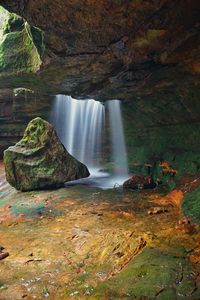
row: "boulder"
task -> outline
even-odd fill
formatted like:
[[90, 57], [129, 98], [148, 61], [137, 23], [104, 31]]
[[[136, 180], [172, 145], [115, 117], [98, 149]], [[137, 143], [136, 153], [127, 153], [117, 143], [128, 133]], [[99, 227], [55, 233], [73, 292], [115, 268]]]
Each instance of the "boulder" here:
[[38, 71], [42, 63], [42, 59], [44, 51], [44, 37], [43, 33], [39, 28], [29, 25], [27, 21], [21, 17], [13, 13], [11, 13], [3, 9], [3, 13], [4, 17], [2, 17], [2, 11], [1, 14], [3, 25], [0, 24], [0, 32], [1, 30], [0, 39], [0, 70], [1, 76], [16, 74], [21, 73], [34, 73]]
[[38, 117], [29, 122], [23, 137], [15, 146], [10, 147], [4, 151], [4, 161], [7, 181], [18, 190], [25, 191], [49, 188], [56, 188], [62, 186], [64, 182], [78, 179], [86, 177], [90, 175], [86, 166], [69, 154], [60, 141], [52, 125], [46, 121]]
[[150, 176], [138, 175], [133, 175], [132, 177], [127, 180], [123, 183], [123, 188], [126, 189], [136, 189], [155, 188], [156, 186], [156, 185], [152, 180]]

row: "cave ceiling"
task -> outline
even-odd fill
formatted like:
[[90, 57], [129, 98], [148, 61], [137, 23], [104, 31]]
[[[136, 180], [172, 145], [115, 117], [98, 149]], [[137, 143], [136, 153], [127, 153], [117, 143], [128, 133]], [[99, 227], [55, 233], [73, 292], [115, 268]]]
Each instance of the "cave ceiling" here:
[[195, 86], [199, 85], [200, 60], [199, 47], [200, 32], [199, 28], [200, 2], [196, 0], [178, 0], [174, 1], [168, 0], [150, 0], [146, 1], [138, 0], [133, 1], [123, 0], [73, 0], [69, 1], [61, 0], [25, 0], [21, 1], [1, 0], [0, 4], [8, 10], [25, 18], [30, 24], [38, 27], [44, 32], [45, 40], [45, 49], [40, 70], [35, 74], [21, 75], [0, 79], [0, 87], [12, 88], [21, 85], [48, 94], [64, 93], [79, 97], [89, 97], [99, 99], [107, 99], [116, 98], [127, 100], [146, 95], [151, 95], [155, 93], [165, 93], [166, 89], [173, 93], [186, 83]]

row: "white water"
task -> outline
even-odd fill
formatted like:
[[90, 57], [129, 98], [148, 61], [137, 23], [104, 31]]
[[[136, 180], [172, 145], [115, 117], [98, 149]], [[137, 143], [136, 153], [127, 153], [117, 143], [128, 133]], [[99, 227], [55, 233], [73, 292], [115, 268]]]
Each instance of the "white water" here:
[[107, 103], [109, 115], [110, 127], [110, 133], [112, 144], [112, 157], [114, 165], [114, 172], [116, 179], [121, 180], [122, 180], [122, 182], [128, 178], [128, 166], [127, 155], [124, 136], [123, 126], [121, 112], [121, 102], [118, 100], [111, 100], [107, 102]]
[[103, 188], [109, 188], [114, 186], [115, 184], [120, 185], [128, 178], [128, 171], [126, 153], [120, 105], [120, 100], [112, 100], [107, 102], [106, 105], [109, 113], [110, 133], [112, 145], [112, 159], [114, 166], [114, 174], [111, 175], [107, 173], [99, 172], [101, 168], [102, 154], [102, 139], [105, 123], [105, 108], [103, 104], [97, 101], [91, 99], [85, 100], [76, 100], [69, 96], [57, 95], [54, 103], [52, 121], [56, 129], [58, 136], [70, 154], [82, 162], [87, 165], [91, 174], [90, 178], [81, 180], [81, 182], [86, 182], [90, 181], [90, 183]]
[[91, 174], [94, 174], [100, 168], [100, 164], [102, 159], [102, 136], [105, 120], [105, 108], [103, 104], [97, 101], [91, 99], [85, 100], [78, 100], [74, 99], [70, 96], [58, 95], [55, 100], [53, 111], [53, 122], [56, 128], [56, 130], [60, 139], [70, 154], [88, 166]]

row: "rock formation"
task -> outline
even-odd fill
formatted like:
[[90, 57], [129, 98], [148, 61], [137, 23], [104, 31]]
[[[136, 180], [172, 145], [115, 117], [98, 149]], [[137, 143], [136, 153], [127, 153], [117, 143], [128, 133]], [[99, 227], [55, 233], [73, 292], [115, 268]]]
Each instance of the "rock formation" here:
[[[175, 1], [167, 0], [130, 1], [106, 0], [67, 1], [63, 0], [0, 0], [0, 5], [26, 19], [29, 23], [41, 29], [44, 34], [46, 51], [42, 58], [43, 62], [40, 73], [34, 77], [34, 82], [38, 83], [36, 88], [47, 91], [51, 91], [55, 94], [61, 91], [69, 95], [103, 99], [132, 99], [136, 95], [149, 93], [156, 84], [158, 88], [167, 88], [163, 84], [163, 80], [177, 77], [177, 75], [168, 76], [169, 68], [174, 69], [181, 75], [181, 70], [189, 74], [199, 74], [199, 16], [200, 2], [196, 0]], [[23, 78], [23, 86], [30, 88], [30, 83], [27, 84], [27, 79]]]
[[35, 72], [39, 70], [42, 63], [42, 57], [44, 50], [43, 38], [43, 34], [41, 30], [36, 27], [30, 25], [21, 17], [13, 13], [9, 13], [9, 12], [0, 7], [0, 68], [1, 77], [3, 76], [22, 73], [26, 73]]
[[156, 186], [157, 185], [153, 182], [152, 181], [150, 176], [138, 175], [134, 175], [123, 183], [123, 188], [126, 189], [142, 189], [155, 188]]
[[65, 182], [89, 176], [89, 172], [86, 166], [71, 156], [60, 142], [52, 125], [40, 118], [35, 118], [28, 124], [23, 137], [15, 146], [10, 147], [4, 151], [4, 159], [7, 181], [18, 190], [24, 191], [48, 188], [54, 188], [62, 186]]

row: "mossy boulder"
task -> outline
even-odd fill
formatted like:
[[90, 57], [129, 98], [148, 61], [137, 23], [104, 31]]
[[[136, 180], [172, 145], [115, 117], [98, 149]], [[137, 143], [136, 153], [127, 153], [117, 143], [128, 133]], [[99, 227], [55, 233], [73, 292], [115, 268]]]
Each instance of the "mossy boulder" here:
[[8, 18], [7, 16], [6, 20], [3, 25], [3, 33], [6, 34], [11, 32], [20, 31], [24, 29], [24, 19], [21, 17], [13, 13], [8, 13]]
[[38, 117], [29, 122], [23, 137], [15, 146], [10, 147], [4, 151], [4, 161], [7, 181], [14, 187], [19, 190], [24, 191], [51, 188], [56, 188], [62, 186], [64, 182], [78, 179], [86, 177], [90, 175], [86, 166], [70, 155], [59, 140], [55, 131], [52, 125], [46, 121]]
[[0, 26], [1, 33], [0, 40], [0, 68], [1, 76], [22, 73], [36, 72], [39, 70], [42, 63], [42, 56], [44, 51], [43, 32], [38, 28], [29, 25], [26, 20], [16, 14], [7, 12], [7, 16], [3, 22]]

